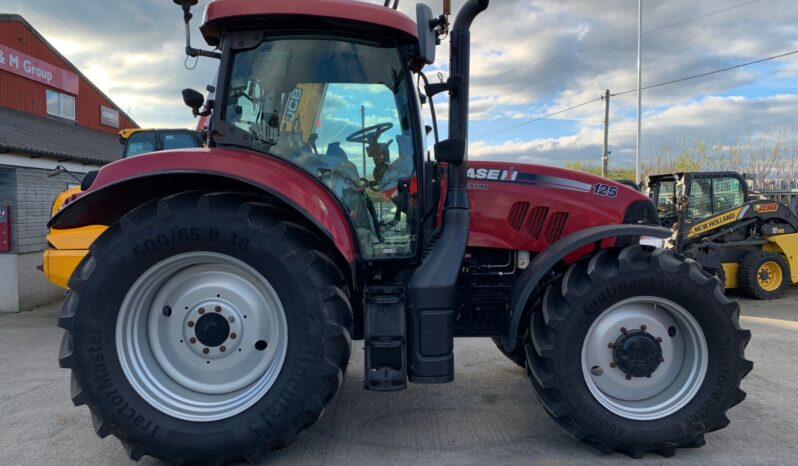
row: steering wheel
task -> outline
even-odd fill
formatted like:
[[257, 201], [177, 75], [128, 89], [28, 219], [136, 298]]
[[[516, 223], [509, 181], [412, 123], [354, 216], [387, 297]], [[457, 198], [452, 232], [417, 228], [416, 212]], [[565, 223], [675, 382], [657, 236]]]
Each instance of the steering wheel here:
[[369, 144], [378, 140], [381, 135], [393, 127], [393, 123], [387, 122], [366, 127], [354, 132], [345, 138], [347, 141], [356, 143]]

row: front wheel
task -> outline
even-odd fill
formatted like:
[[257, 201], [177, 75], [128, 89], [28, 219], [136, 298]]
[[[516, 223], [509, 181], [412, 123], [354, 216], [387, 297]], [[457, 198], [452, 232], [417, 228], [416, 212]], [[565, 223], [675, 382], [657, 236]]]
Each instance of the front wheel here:
[[264, 451], [290, 445], [299, 431], [313, 424], [339, 388], [349, 358], [352, 315], [343, 275], [315, 235], [284, 217], [284, 212], [237, 193], [184, 193], [140, 207], [109, 228], [96, 242], [71, 279], [69, 295], [63, 306], [59, 323], [66, 329], [60, 355], [61, 366], [72, 369], [72, 400], [77, 405], [89, 405], [96, 433], [102, 437], [111, 434], [121, 439], [132, 459], [150, 455], [174, 463], [223, 463], [240, 460], [257, 462]]
[[738, 327], [739, 306], [725, 298], [719, 281], [703, 272], [697, 263], [664, 250], [631, 245], [623, 249], [607, 249], [595, 254], [590, 260], [573, 264], [560, 279], [546, 289], [540, 306], [531, 316], [529, 337], [525, 346], [528, 372], [538, 397], [548, 412], [567, 432], [593, 448], [603, 452], [618, 450], [637, 458], [651, 451], [670, 457], [677, 447], [703, 446], [705, 433], [725, 427], [729, 422], [726, 411], [744, 399], [746, 394], [739, 388], [740, 380], [752, 369], [752, 363], [744, 359], [743, 352], [751, 333]]
[[763, 300], [772, 299], [780, 297], [785, 293], [789, 278], [789, 266], [781, 255], [761, 250], [748, 253], [741, 262], [738, 271], [738, 280], [740, 291], [748, 297]]

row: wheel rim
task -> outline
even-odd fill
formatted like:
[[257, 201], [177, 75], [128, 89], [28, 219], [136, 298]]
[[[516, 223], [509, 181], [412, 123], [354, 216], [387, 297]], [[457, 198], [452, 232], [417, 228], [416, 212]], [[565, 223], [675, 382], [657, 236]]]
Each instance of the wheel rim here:
[[209, 422], [231, 417], [249, 408], [267, 393], [279, 375], [287, 353], [288, 337], [286, 316], [278, 295], [266, 279], [246, 263], [226, 255], [208, 252], [192, 252], [174, 256], [156, 264], [142, 274], [126, 294], [118, 315], [116, 329], [117, 352], [123, 371], [134, 390], [156, 409], [175, 418], [199, 422]]
[[707, 343], [700, 326], [689, 312], [674, 302], [656, 297], [635, 297], [617, 303], [606, 310], [594, 321], [587, 333], [582, 347], [581, 358], [583, 374], [588, 388], [596, 400], [613, 413], [628, 419], [639, 420], [652, 420], [665, 417], [678, 411], [694, 397], [704, 381], [708, 363]]
[[759, 268], [757, 272], [757, 280], [760, 287], [761, 288], [766, 291], [772, 291], [776, 290], [781, 286], [783, 278], [782, 274], [782, 270], [778, 263], [774, 261], [765, 261]]

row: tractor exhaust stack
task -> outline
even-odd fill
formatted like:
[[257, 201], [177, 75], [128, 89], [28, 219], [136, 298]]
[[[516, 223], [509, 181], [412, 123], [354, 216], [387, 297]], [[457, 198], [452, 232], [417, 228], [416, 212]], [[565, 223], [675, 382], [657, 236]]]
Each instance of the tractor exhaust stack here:
[[408, 285], [407, 329], [408, 363], [407, 376], [412, 383], [444, 383], [452, 381], [454, 377], [453, 345], [455, 312], [458, 307], [457, 284], [468, 239], [469, 219], [469, 205], [466, 191], [468, 116], [470, 44], [469, 28], [477, 15], [488, 7], [489, 0], [468, 0], [457, 16], [451, 36], [450, 81], [457, 84], [450, 88], [450, 110], [449, 139], [436, 145], [436, 157], [438, 161], [448, 162], [447, 195], [443, 210], [441, 228], [430, 243], [426, 259], [414, 273]]

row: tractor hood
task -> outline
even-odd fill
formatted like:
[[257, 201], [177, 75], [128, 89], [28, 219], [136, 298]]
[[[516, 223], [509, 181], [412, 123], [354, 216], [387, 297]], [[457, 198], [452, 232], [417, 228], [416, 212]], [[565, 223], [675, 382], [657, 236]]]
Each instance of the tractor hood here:
[[647, 196], [621, 183], [597, 176], [572, 170], [547, 166], [499, 162], [470, 161], [467, 173], [467, 188], [471, 212], [469, 246], [516, 249], [538, 252], [561, 237], [589, 227], [611, 224], [632, 223], [659, 224], [653, 204]]

